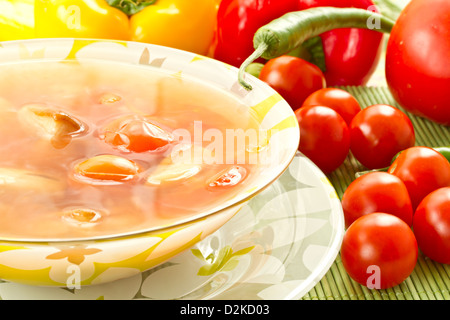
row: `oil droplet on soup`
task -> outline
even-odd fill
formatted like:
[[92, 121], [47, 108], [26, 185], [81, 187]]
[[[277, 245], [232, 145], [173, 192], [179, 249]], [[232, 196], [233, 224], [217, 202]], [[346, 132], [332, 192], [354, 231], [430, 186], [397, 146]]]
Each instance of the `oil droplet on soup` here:
[[78, 208], [76, 209], [72, 209], [67, 211], [63, 213], [63, 217], [67, 222], [72, 223], [89, 226], [93, 226], [92, 225], [100, 220], [102, 216], [100, 212], [96, 210], [83, 208]]
[[108, 93], [104, 93], [99, 97], [98, 102], [99, 103], [104, 105], [111, 104], [121, 101], [122, 98], [118, 95], [113, 93], [107, 92]]
[[[238, 157], [225, 157], [228, 141], [219, 141], [230, 130], [259, 130], [259, 123], [246, 106], [230, 93], [190, 77], [148, 66], [135, 66], [94, 61], [81, 63], [29, 62], [22, 64], [0, 64], [0, 127], [0, 153], [8, 156], [0, 157], [0, 237], [36, 239], [70, 239], [121, 235], [169, 224], [211, 210], [244, 190], [246, 183], [264, 169], [262, 164], [226, 163], [226, 159]], [[229, 149], [237, 152], [250, 153], [252, 142], [237, 150], [236, 144]], [[206, 133], [219, 133], [214, 141], [204, 137]], [[195, 144], [199, 153], [191, 148]], [[216, 150], [210, 147], [220, 145]]]

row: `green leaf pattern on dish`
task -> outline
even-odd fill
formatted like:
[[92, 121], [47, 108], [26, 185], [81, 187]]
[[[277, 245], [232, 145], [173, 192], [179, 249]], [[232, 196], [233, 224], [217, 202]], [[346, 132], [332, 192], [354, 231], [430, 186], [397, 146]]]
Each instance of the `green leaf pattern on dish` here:
[[217, 254], [211, 253], [205, 258], [199, 249], [191, 249], [192, 254], [196, 257], [206, 262], [199, 270], [197, 274], [200, 276], [208, 276], [213, 274], [218, 271], [230, 271], [234, 269], [240, 261], [232, 258], [238, 257], [237, 256], [246, 254], [252, 250], [255, 246], [251, 246], [234, 252], [230, 246], [225, 246], [218, 251]]

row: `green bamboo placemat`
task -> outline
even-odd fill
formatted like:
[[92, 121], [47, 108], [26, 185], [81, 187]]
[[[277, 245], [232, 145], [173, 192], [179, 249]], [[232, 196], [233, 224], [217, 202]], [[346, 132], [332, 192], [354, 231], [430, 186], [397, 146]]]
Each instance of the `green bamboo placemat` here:
[[[370, 289], [353, 281], [346, 272], [339, 255], [327, 273], [316, 286], [301, 299], [306, 300], [450, 300], [450, 265], [440, 264], [419, 253], [419, 258], [413, 273], [401, 284], [392, 288], [382, 290]], [[450, 145], [450, 128], [432, 122], [408, 113], [397, 104], [386, 87], [341, 87], [356, 97], [363, 108], [374, 104], [381, 103], [396, 106], [407, 114], [413, 123], [416, 135], [416, 145], [421, 145], [433, 147], [445, 145]], [[346, 160], [338, 169], [327, 176], [335, 188], [340, 199], [348, 185], [354, 180], [356, 172], [366, 170], [350, 153]]]

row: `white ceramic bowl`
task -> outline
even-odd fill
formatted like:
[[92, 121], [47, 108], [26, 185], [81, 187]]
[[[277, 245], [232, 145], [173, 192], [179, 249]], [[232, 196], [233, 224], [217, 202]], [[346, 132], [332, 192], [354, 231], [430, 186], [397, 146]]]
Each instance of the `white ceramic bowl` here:
[[223, 225], [250, 199], [273, 182], [287, 169], [295, 154], [299, 141], [299, 132], [297, 120], [290, 106], [272, 88], [248, 74], [245, 79], [253, 86], [253, 90], [247, 91], [238, 84], [237, 69], [228, 65], [206, 57], [175, 49], [148, 44], [119, 41], [84, 39], [35, 39], [37, 40], [15, 41], [0, 43], [0, 64], [20, 63], [32, 60], [53, 60], [60, 61], [76, 59], [81, 62], [85, 60], [97, 60], [137, 65], [152, 65], [183, 76], [194, 77], [235, 96], [256, 114], [262, 129], [273, 132], [265, 150], [269, 165], [264, 172], [247, 184], [244, 191], [207, 212], [201, 212], [172, 224], [131, 233], [117, 234], [89, 239], [63, 239], [39, 240], [27, 239], [21, 240], [0, 238], [0, 279], [32, 285], [71, 287], [103, 283], [131, 276], [157, 266], [205, 238]]

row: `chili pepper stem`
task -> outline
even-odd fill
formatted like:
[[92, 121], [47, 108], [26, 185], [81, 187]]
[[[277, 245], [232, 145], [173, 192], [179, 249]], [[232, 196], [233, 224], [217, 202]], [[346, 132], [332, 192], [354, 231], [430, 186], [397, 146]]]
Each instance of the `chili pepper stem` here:
[[239, 82], [245, 89], [249, 91], [252, 90], [252, 86], [244, 80], [245, 69], [246, 70], [248, 66], [261, 56], [267, 49], [269, 44], [265, 43], [260, 43], [253, 53], [243, 62], [239, 69], [238, 74], [238, 78]]

